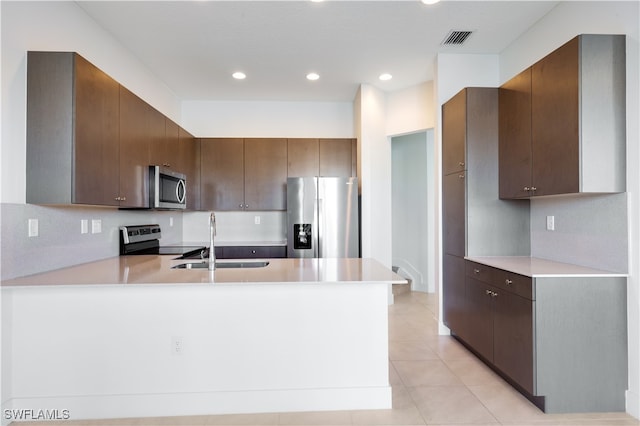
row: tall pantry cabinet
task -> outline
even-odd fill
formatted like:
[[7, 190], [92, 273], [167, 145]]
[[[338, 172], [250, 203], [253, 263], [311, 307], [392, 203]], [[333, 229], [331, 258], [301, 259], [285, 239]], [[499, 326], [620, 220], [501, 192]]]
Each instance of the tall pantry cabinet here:
[[442, 106], [443, 230], [443, 320], [453, 333], [464, 340], [468, 338], [471, 326], [467, 304], [465, 278], [465, 256], [529, 255], [530, 246], [529, 227], [529, 205], [527, 201], [500, 201], [498, 192], [498, 88], [464, 88]]

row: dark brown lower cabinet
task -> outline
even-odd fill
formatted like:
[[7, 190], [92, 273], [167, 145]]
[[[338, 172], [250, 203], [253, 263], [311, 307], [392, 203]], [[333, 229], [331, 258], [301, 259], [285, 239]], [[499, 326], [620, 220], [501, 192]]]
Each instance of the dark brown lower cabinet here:
[[282, 246], [226, 246], [216, 247], [216, 257], [222, 259], [240, 259], [263, 258], [286, 258], [287, 254], [287, 249], [286, 244]]
[[493, 328], [494, 332], [493, 351], [493, 362], [497, 368], [510, 377], [528, 392], [534, 395], [534, 374], [533, 369], [534, 363], [533, 356], [534, 352], [533, 343], [533, 301], [524, 298], [503, 290], [494, 290], [497, 294], [493, 299]]
[[532, 295], [532, 279], [508, 272], [467, 261], [466, 276], [466, 298], [468, 335], [460, 337], [477, 353], [529, 393], [534, 395], [534, 317], [535, 301], [527, 297]]
[[[597, 274], [583, 276], [565, 275], [549, 275], [529, 277], [465, 259], [465, 308], [466, 334], [455, 334], [463, 343], [539, 408], [548, 413], [606, 412], [624, 411], [627, 385], [626, 291], [626, 277]], [[444, 258], [445, 269], [450, 267], [452, 260]]]
[[457, 336], [463, 339], [468, 338], [466, 315], [467, 308], [465, 301], [465, 261], [462, 257], [444, 254], [443, 283], [443, 320], [445, 325]]

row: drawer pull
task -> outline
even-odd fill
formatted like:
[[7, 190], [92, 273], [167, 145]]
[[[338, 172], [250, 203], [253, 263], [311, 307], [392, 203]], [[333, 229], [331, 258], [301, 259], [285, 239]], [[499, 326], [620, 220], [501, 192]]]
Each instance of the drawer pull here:
[[478, 269], [474, 269], [474, 274], [479, 274], [480, 272], [480, 270]]
[[497, 297], [498, 295], [498, 293], [494, 292], [492, 292], [491, 296], [493, 297]]
[[491, 295], [492, 293], [492, 291], [490, 290], [485, 290], [486, 295]]
[[505, 283], [506, 285], [510, 285], [514, 282], [513, 281], [509, 279], [505, 279]]

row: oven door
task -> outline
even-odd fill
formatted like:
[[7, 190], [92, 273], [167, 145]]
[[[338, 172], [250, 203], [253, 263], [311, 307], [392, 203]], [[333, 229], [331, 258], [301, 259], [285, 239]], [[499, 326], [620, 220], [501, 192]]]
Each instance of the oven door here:
[[186, 175], [158, 166], [150, 166], [149, 171], [149, 177], [150, 207], [158, 209], [185, 209], [187, 196], [186, 191]]

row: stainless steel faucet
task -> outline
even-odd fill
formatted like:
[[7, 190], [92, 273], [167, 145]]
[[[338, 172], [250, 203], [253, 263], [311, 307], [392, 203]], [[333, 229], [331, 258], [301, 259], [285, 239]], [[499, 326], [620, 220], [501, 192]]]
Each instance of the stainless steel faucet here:
[[208, 270], [211, 271], [215, 270], [215, 255], [214, 238], [216, 234], [216, 224], [215, 213], [211, 211], [209, 223], [210, 233], [209, 258]]

